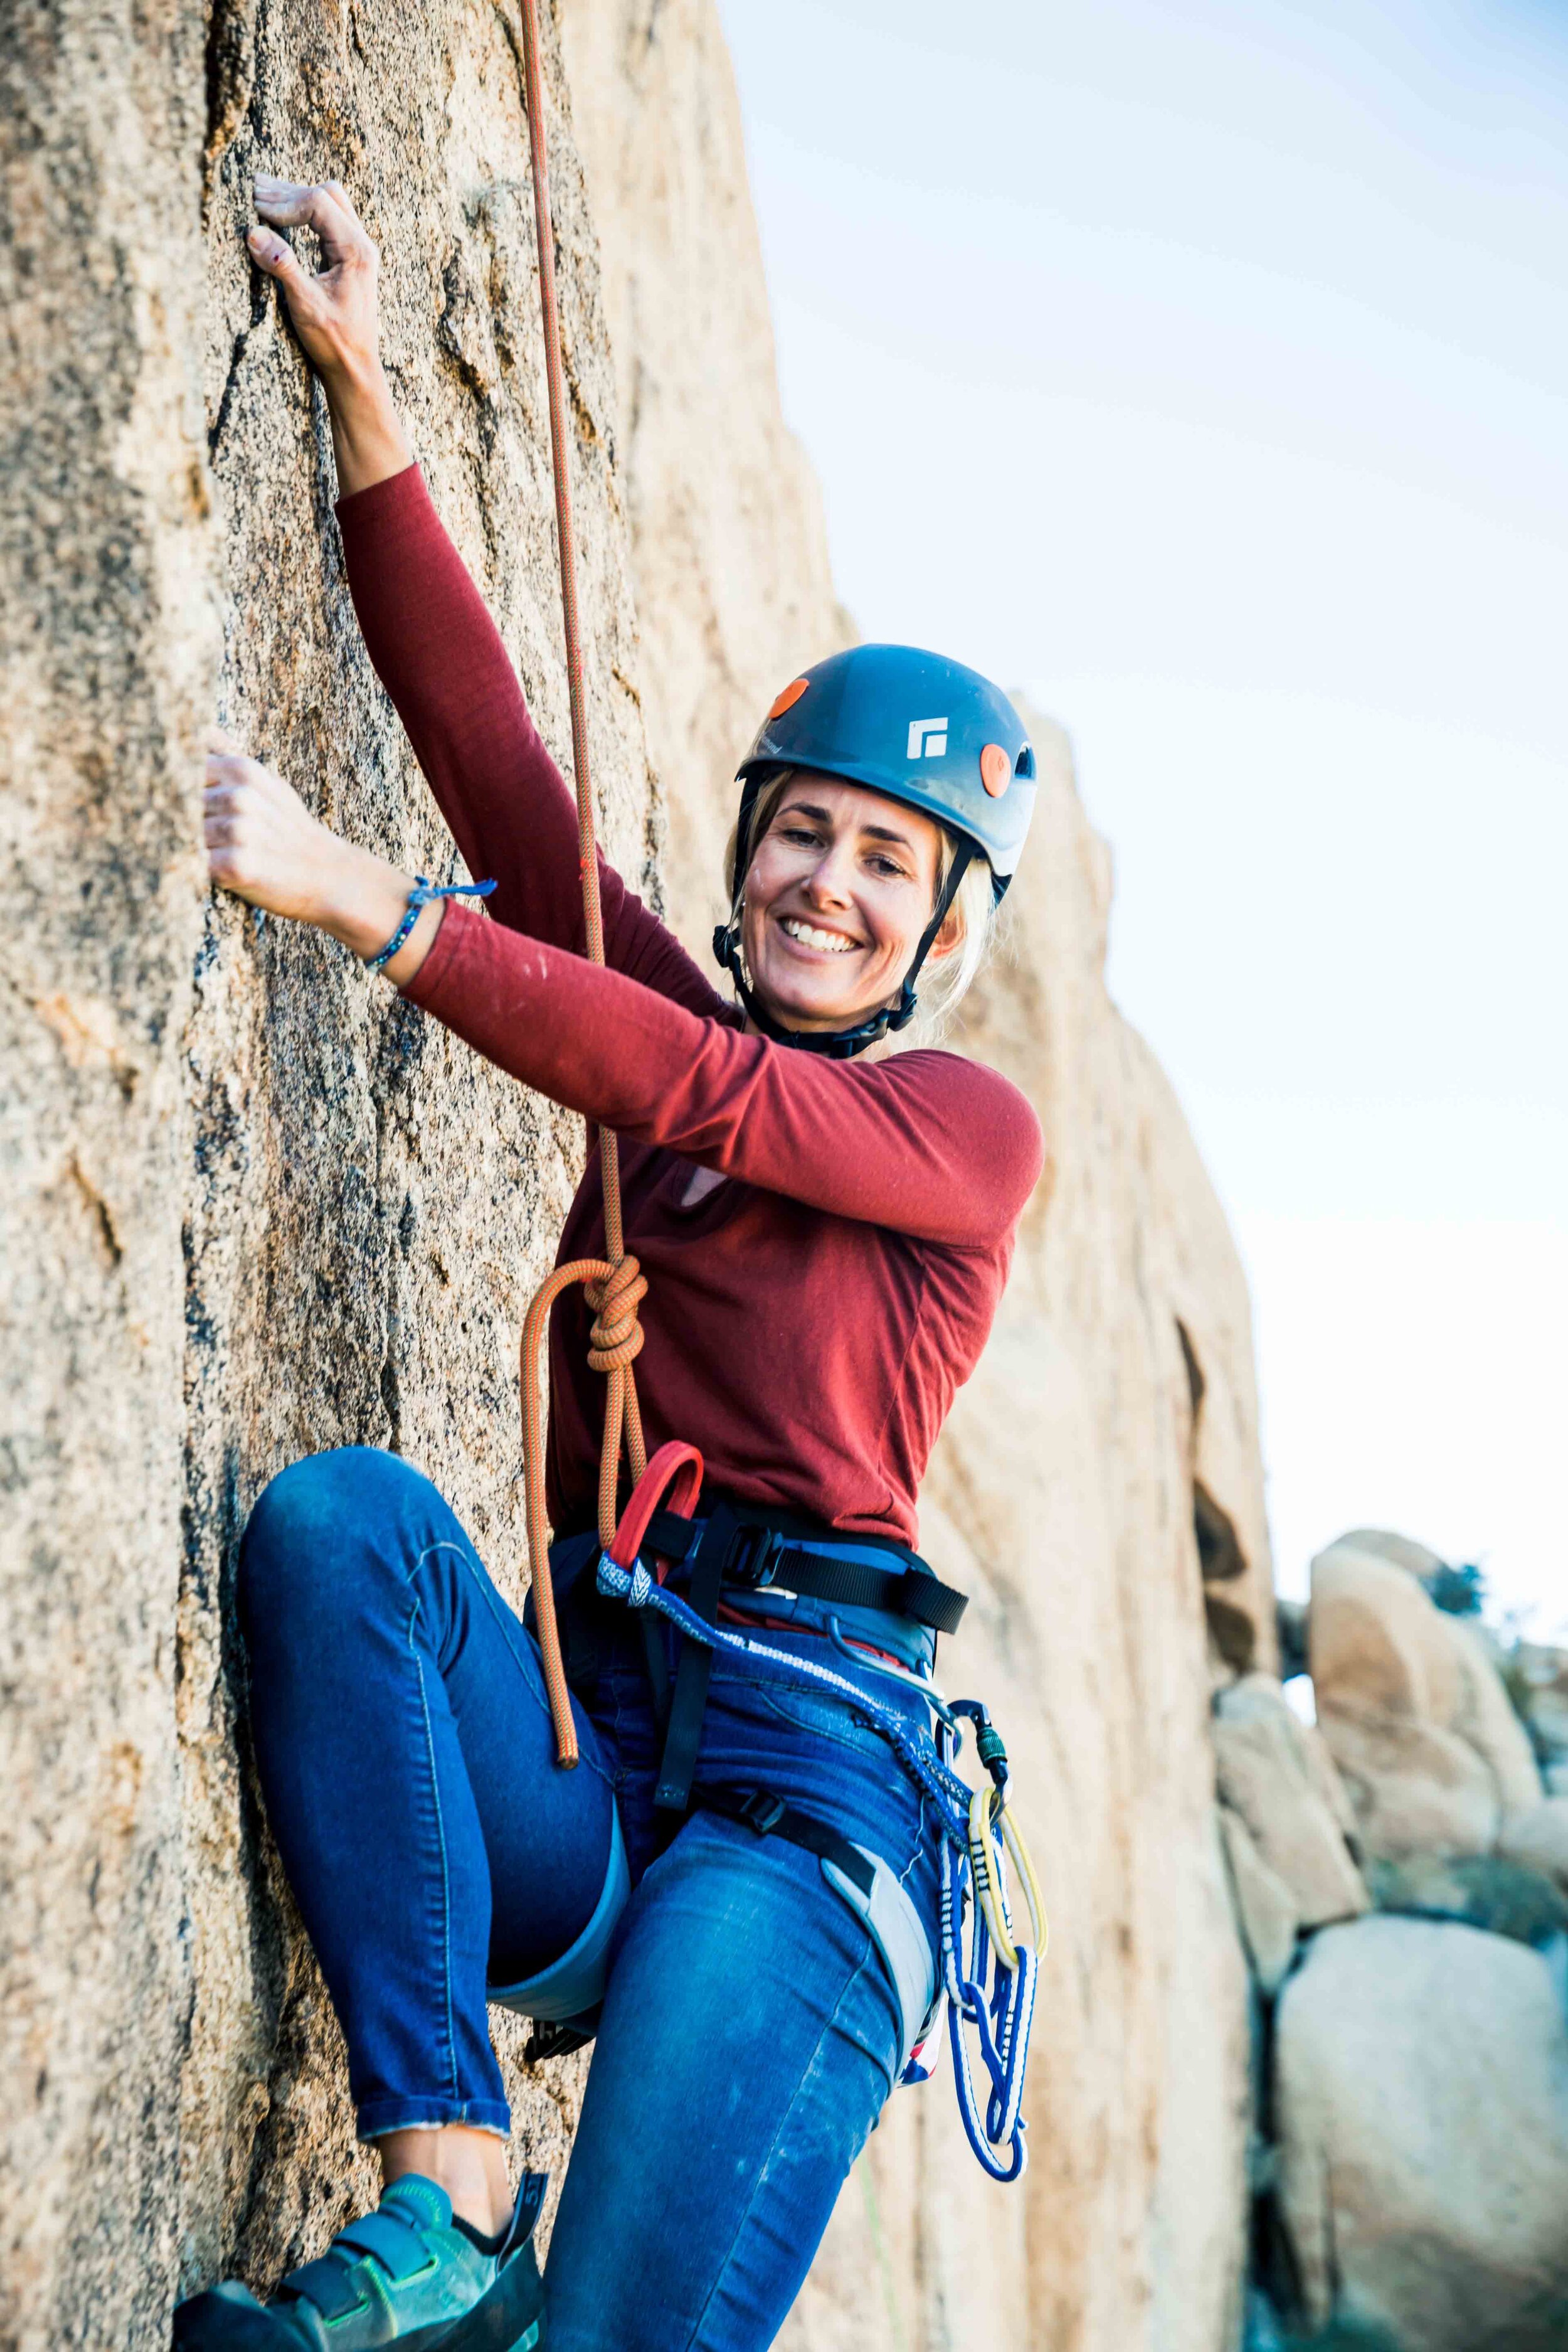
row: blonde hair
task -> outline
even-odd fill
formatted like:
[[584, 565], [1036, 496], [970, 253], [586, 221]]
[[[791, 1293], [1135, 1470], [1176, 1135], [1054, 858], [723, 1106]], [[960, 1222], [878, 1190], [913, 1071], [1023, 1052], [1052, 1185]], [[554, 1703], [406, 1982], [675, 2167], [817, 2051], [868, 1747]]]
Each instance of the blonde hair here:
[[[994, 940], [997, 910], [990, 863], [977, 852], [965, 867], [942, 927], [953, 935], [953, 945], [939, 961], [927, 960], [917, 981], [919, 1009], [912, 1024], [893, 1042], [928, 1046], [944, 1035], [961, 1002], [985, 962]], [[789, 766], [779, 770], [757, 795], [752, 810], [748, 839], [748, 864], [769, 830], [784, 793], [796, 772]], [[731, 926], [739, 926], [743, 908], [745, 872], [737, 872], [739, 822], [730, 834], [724, 862]], [[957, 839], [936, 819], [938, 834], [938, 867], [932, 909], [946, 887], [958, 849]]]

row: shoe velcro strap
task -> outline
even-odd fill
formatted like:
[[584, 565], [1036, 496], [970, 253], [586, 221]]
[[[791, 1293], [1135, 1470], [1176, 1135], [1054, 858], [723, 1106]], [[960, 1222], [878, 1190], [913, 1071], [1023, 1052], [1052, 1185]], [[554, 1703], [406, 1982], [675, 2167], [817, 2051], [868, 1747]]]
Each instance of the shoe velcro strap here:
[[396, 2284], [402, 2284], [430, 2267], [435, 2258], [426, 2242], [409, 2222], [382, 2208], [354, 2221], [339, 2232], [333, 2242], [333, 2249], [346, 2249], [373, 2257]]
[[281, 2282], [280, 2293], [310, 2304], [324, 2321], [331, 2322], [344, 2318], [369, 2300], [363, 2284], [354, 2276], [354, 2266], [328, 2253], [288, 2274]]

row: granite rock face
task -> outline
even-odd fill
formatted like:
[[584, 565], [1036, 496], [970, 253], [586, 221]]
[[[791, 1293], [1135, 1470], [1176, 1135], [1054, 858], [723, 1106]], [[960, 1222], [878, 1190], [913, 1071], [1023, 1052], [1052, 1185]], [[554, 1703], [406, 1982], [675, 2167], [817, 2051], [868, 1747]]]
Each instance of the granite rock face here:
[[[370, 2167], [350, 2141], [340, 2042], [258, 1817], [231, 1597], [236, 1540], [255, 1494], [297, 1454], [348, 1442], [395, 1446], [439, 1480], [509, 1591], [521, 1590], [515, 1338], [581, 1162], [579, 1126], [502, 1081], [331, 947], [208, 894], [196, 845], [200, 733], [215, 714], [343, 832], [447, 877], [454, 857], [357, 640], [331, 523], [332, 465], [321, 398], [240, 241], [253, 171], [342, 178], [382, 247], [387, 362], [437, 500], [491, 604], [548, 740], [567, 745], [527, 158], [512, 17], [448, 0], [401, 6], [62, 0], [6, 32], [0, 129], [5, 466], [0, 719], [6, 749], [3, 1254], [5, 1350], [4, 1981], [6, 2126], [0, 2196], [4, 2351], [162, 2346], [174, 2294], [235, 2267], [263, 2289], [370, 2193]], [[946, 2083], [900, 2098], [847, 2199], [788, 2335], [796, 2347], [1051, 2342], [1063, 2352], [1222, 2352], [1238, 2310], [1247, 2122], [1246, 1971], [1226, 1895], [1206, 1720], [1211, 1684], [1275, 1662], [1247, 1297], [1224, 1223], [1167, 1087], [1104, 992], [1110, 861], [1079, 804], [1064, 742], [1043, 722], [1040, 837], [1013, 898], [1010, 958], [977, 994], [959, 1042], [1016, 1076], [1043, 1113], [1056, 1168], [1026, 1222], [1009, 1307], [932, 1470], [925, 1530], [933, 1562], [976, 1595], [948, 1673], [996, 1705], [1056, 1917], [1031, 2093], [1035, 2164], [1020, 2193], [989, 2190], [961, 2146]], [[710, 0], [565, 0], [547, 59], [593, 740], [607, 851], [700, 941], [712, 906], [734, 763], [779, 682], [850, 633], [833, 594], [817, 493], [781, 417], [733, 88]], [[521, 2162], [562, 2163], [585, 2062], [526, 2069], [520, 2027], [497, 2015]]]
[[690, 947], [707, 963], [711, 928], [724, 912], [721, 856], [736, 812], [731, 780], [775, 692], [803, 666], [851, 641], [856, 631], [835, 597], [819, 486], [780, 408], [773, 328], [732, 71], [715, 0], [561, 0], [562, 40], [600, 243], [605, 302], [620, 391], [620, 443], [643, 651], [638, 675], [652, 751], [666, 788], [674, 911]]
[[[195, 1142], [186, 1201], [186, 1548], [179, 1697], [195, 1989], [183, 2089], [184, 2263], [205, 2277], [236, 2250], [246, 2271], [265, 2277], [368, 2193], [372, 2167], [350, 2144], [334, 2026], [265, 1848], [247, 1834], [242, 1724], [237, 1719], [227, 1581], [243, 1513], [267, 1476], [299, 1454], [348, 1442], [391, 1446], [430, 1473], [514, 1599], [522, 1559], [516, 1339], [531, 1291], [548, 1266], [581, 1156], [581, 1124], [522, 1092], [322, 940], [208, 900], [185, 1049]], [[334, 475], [322, 400], [241, 243], [253, 172], [342, 178], [381, 249], [385, 356], [437, 504], [489, 601], [547, 739], [564, 760], [569, 747], [531, 184], [514, 17], [426, 0], [375, 14], [274, 6], [236, 33], [234, 109], [209, 159], [207, 412], [227, 626], [217, 698], [224, 723], [293, 781], [335, 827], [441, 879], [458, 873], [453, 849], [359, 642], [331, 516]], [[552, 57], [552, 192], [575, 439], [574, 488], [592, 743], [606, 849], [640, 887], [652, 884], [658, 814], [632, 674], [635, 634], [616, 451], [615, 392], [590, 221], [557, 59]], [[559, 2168], [583, 2069], [554, 2068], [529, 2085], [516, 2065], [526, 2029], [497, 2013], [520, 2119], [516, 2154]]]
[[[343, 832], [446, 876], [454, 856], [359, 644], [335, 547], [332, 464], [321, 397], [241, 243], [253, 171], [343, 178], [382, 246], [388, 362], [437, 497], [489, 598], [549, 739], [568, 742], [526, 143], [510, 19], [439, 0], [380, 12], [271, 0], [137, 10], [63, 4], [7, 27], [4, 51], [5, 573], [5, 1658], [4, 2342], [14, 2347], [162, 2345], [175, 2289], [237, 2264], [262, 2286], [365, 2198], [371, 2168], [350, 2139], [339, 2039], [257, 1819], [230, 1595], [236, 1538], [259, 1486], [297, 1454], [353, 1441], [396, 1446], [438, 1478], [514, 1594], [522, 1547], [514, 1372], [518, 1325], [580, 1165], [580, 1127], [503, 1081], [324, 942], [207, 894], [198, 846], [199, 740], [216, 715]], [[607, 846], [637, 882], [651, 881], [658, 817], [639, 712], [613, 383], [595, 249], [557, 59], [552, 55], [553, 195], [577, 432], [576, 493], [595, 751]], [[519, 2028], [497, 2020], [519, 2113], [518, 2158], [561, 2161], [583, 2063], [524, 2074]]]
[[198, 12], [65, 5], [8, 14], [0, 45], [0, 826], [6, 919], [0, 927], [0, 2018], [5, 2126], [0, 2140], [0, 2338], [9, 2347], [154, 2341], [176, 2260], [177, 2082], [193, 1982], [181, 1863], [181, 1776], [172, 1714], [183, 1550], [181, 1210], [191, 1146], [182, 1040], [202, 919], [195, 757], [219, 660], [218, 549], [201, 408], [201, 19]]
[[1265, 1858], [1241, 1814], [1222, 1804], [1220, 1823], [1233, 1902], [1253, 1978], [1260, 1992], [1268, 1998], [1277, 1993], [1294, 1961], [1301, 1922], [1297, 1892]]

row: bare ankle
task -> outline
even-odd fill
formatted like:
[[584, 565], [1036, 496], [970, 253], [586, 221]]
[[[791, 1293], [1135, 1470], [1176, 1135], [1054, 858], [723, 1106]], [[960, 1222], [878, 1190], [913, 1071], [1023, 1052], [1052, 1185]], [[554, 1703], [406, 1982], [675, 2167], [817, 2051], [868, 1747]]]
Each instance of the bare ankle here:
[[416, 2128], [387, 2134], [377, 2140], [384, 2186], [407, 2174], [417, 2174], [437, 2183], [450, 2197], [454, 2213], [484, 2236], [495, 2236], [508, 2226], [511, 2217], [512, 2200], [507, 2178], [505, 2144], [498, 2135], [458, 2124], [436, 2128]]

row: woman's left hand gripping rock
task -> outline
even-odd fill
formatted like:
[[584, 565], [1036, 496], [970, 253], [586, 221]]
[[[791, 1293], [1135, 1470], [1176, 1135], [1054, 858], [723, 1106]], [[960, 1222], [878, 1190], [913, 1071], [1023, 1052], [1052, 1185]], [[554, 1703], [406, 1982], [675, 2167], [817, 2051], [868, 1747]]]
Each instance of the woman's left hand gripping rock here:
[[246, 753], [233, 739], [216, 729], [209, 734], [204, 797], [204, 833], [211, 880], [268, 912], [319, 923], [329, 908], [334, 868], [344, 846], [310, 814], [291, 786]]
[[[204, 796], [204, 833], [211, 880], [257, 907], [324, 929], [364, 960], [375, 956], [396, 931], [407, 908], [415, 877], [375, 855], [342, 840], [311, 815], [293, 789], [219, 730], [209, 734]], [[396, 954], [383, 965], [384, 977], [401, 988], [417, 973], [440, 928], [445, 907], [438, 900], [423, 906]]]

